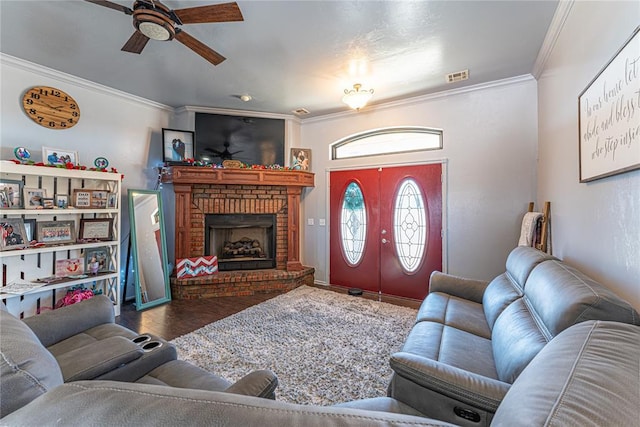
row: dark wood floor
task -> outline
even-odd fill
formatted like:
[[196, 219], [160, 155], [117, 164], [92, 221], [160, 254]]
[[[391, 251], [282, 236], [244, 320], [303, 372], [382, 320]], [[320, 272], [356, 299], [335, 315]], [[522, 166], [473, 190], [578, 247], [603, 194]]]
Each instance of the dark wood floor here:
[[[140, 333], [151, 333], [167, 340], [171, 340], [185, 334], [189, 333], [206, 325], [241, 311], [247, 308], [265, 301], [281, 294], [279, 293], [269, 293], [250, 296], [228, 297], [186, 300], [173, 300], [169, 303], [137, 312], [133, 303], [125, 303], [121, 308], [121, 314], [116, 319], [116, 323]], [[417, 308], [421, 302], [408, 299], [383, 296], [379, 298], [378, 294], [365, 292], [362, 297], [375, 300], [380, 299], [385, 302], [408, 307]], [[348, 292], [346, 288], [313, 285], [319, 288], [344, 293]]]
[[141, 311], [137, 311], [133, 303], [125, 303], [121, 308], [121, 314], [116, 319], [116, 323], [140, 333], [150, 333], [168, 340], [184, 335], [211, 323], [241, 311], [249, 307], [265, 301], [280, 294], [270, 293], [251, 296], [228, 297], [188, 300], [173, 300], [168, 303]]

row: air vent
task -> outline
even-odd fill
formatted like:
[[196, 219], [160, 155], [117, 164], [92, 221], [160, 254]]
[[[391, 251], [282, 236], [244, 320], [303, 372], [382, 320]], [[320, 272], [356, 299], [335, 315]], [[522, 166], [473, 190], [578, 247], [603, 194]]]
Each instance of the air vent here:
[[462, 71], [451, 73], [446, 75], [446, 82], [448, 83], [452, 83], [460, 81], [467, 80], [469, 75], [469, 71], [468, 70], [464, 70]]
[[299, 116], [306, 115], [310, 113], [307, 109], [303, 108], [299, 108], [292, 111], [294, 114]]

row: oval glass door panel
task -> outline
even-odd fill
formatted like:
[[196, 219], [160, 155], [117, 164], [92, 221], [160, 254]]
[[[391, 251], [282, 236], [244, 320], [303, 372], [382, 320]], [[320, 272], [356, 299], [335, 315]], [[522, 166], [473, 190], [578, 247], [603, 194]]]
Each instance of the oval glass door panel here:
[[362, 191], [359, 185], [355, 182], [351, 182], [347, 186], [343, 196], [341, 215], [340, 233], [342, 250], [346, 261], [352, 266], [358, 264], [362, 258], [366, 241], [366, 209]]
[[424, 198], [417, 183], [410, 177], [401, 182], [394, 204], [394, 215], [393, 224], [395, 235], [395, 246], [398, 258], [404, 270], [409, 273], [416, 271], [422, 263], [425, 253], [427, 238], [427, 218]]

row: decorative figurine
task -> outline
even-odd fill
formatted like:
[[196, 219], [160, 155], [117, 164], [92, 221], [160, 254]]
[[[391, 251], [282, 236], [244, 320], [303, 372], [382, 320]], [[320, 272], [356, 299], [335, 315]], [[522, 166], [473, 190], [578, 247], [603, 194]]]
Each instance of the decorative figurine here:
[[95, 159], [94, 162], [95, 167], [102, 169], [106, 169], [108, 167], [109, 163], [109, 161], [104, 157], [99, 157]]
[[14, 154], [16, 158], [22, 162], [25, 162], [30, 159], [31, 155], [31, 153], [24, 147], [16, 147], [14, 150]]

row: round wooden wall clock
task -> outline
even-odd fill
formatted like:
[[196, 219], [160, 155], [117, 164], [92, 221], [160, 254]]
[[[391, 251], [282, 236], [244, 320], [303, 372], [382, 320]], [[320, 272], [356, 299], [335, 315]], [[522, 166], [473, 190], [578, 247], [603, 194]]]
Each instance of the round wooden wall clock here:
[[69, 95], [63, 91], [52, 87], [42, 86], [36, 86], [31, 88], [24, 94], [22, 104], [24, 112], [36, 123], [44, 127], [51, 129], [67, 129], [72, 127], [77, 124], [80, 118], [80, 110], [76, 101]]

